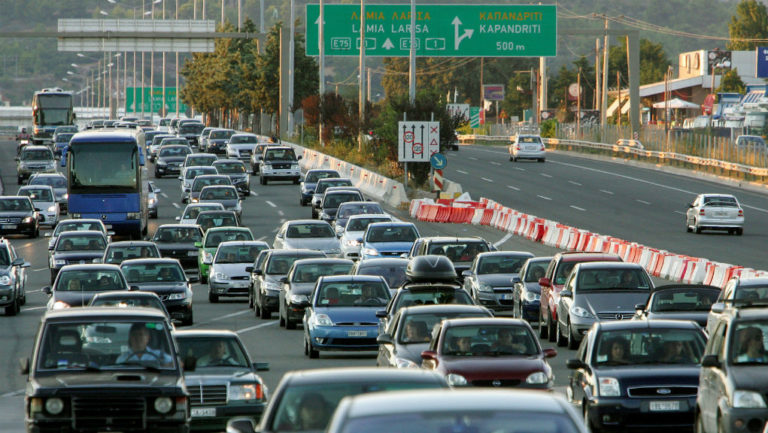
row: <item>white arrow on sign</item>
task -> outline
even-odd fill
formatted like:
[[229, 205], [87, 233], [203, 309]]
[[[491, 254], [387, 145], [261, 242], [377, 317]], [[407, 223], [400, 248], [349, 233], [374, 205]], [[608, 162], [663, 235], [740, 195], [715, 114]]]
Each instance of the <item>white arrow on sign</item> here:
[[460, 44], [463, 39], [472, 37], [474, 30], [472, 29], [465, 29], [463, 34], [459, 37], [459, 27], [462, 23], [460, 19], [456, 16], [453, 20], [452, 23], [455, 29], [455, 50], [458, 50]]
[[394, 46], [394, 45], [388, 37], [383, 44], [383, 48], [390, 50], [395, 47]]

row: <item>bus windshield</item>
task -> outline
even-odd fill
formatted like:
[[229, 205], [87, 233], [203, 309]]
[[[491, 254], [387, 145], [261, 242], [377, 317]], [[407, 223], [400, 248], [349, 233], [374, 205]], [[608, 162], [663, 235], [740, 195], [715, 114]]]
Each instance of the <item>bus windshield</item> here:
[[125, 143], [77, 143], [70, 146], [69, 155], [69, 176], [70, 192], [87, 192], [94, 189], [99, 190], [109, 189], [113, 192], [136, 192], [139, 188], [137, 180], [138, 156], [138, 149], [136, 143], [127, 142]]

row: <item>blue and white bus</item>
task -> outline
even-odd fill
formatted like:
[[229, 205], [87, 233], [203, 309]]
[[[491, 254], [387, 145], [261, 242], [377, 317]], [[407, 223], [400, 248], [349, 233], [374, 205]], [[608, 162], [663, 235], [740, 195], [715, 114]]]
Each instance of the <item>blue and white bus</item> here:
[[34, 144], [47, 144], [52, 145], [53, 141], [53, 134], [57, 126], [74, 125], [75, 117], [72, 93], [64, 91], [60, 88], [47, 88], [34, 93], [32, 102], [33, 116], [33, 137]]
[[72, 218], [97, 218], [110, 225], [116, 234], [128, 235], [133, 239], [141, 239], [147, 232], [147, 184], [144, 180], [140, 162], [138, 135], [135, 131], [108, 130], [78, 133], [72, 137], [67, 154], [66, 171], [68, 182], [68, 198], [69, 212]]

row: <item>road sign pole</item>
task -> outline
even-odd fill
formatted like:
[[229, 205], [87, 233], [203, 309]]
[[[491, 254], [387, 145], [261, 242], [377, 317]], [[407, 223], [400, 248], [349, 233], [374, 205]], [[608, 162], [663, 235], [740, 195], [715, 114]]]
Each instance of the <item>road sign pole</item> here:
[[358, 151], [362, 153], [363, 139], [363, 127], [365, 120], [365, 88], [366, 84], [365, 75], [365, 66], [366, 62], [365, 55], [365, 0], [360, 0], [361, 9], [360, 12], [360, 44], [359, 67], [359, 114], [358, 143]]
[[410, 43], [409, 66], [409, 100], [411, 104], [415, 104], [416, 80], [416, 41], [415, 37], [416, 15], [416, 11], [415, 0], [411, 0], [410, 7]]
[[[323, 136], [323, 123], [324, 121], [322, 108], [325, 92], [325, 52], [324, 29], [324, 0], [319, 0], [318, 40], [319, 58], [319, 99], [318, 103], [319, 107], [318, 128], [319, 142], [322, 148], [325, 146]], [[309, 23], [307, 23], [307, 27], [309, 27]]]

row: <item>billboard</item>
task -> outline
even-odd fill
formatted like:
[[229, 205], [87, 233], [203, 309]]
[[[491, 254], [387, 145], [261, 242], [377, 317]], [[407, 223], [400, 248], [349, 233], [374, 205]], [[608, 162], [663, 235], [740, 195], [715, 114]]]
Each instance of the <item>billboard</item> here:
[[707, 54], [707, 73], [711, 73], [713, 70], [713, 68], [717, 68], [721, 70], [730, 70], [732, 64], [731, 55], [731, 51], [715, 50], [710, 50]]
[[505, 93], [504, 94], [505, 89], [504, 85], [500, 84], [490, 84], [486, 85], [483, 85], [483, 99], [491, 101], [503, 101]]
[[756, 77], [761, 78], [768, 78], [768, 47], [756, 47]]

